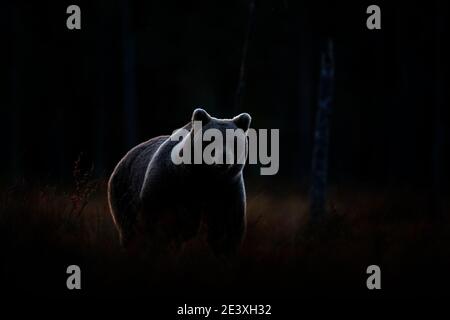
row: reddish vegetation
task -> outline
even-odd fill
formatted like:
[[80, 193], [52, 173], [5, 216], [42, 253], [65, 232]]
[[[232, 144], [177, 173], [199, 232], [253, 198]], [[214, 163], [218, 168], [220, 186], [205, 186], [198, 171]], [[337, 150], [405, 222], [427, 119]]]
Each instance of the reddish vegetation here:
[[450, 264], [450, 225], [446, 219], [429, 219], [428, 204], [425, 197], [413, 191], [364, 191], [335, 189], [330, 192], [330, 213], [322, 223], [312, 226], [308, 223], [307, 196], [296, 190], [287, 190], [279, 195], [266, 192], [255, 193], [250, 189], [248, 199], [248, 228], [246, 237], [238, 256], [231, 260], [214, 257], [207, 247], [203, 228], [197, 238], [185, 244], [180, 252], [170, 252], [163, 258], [130, 256], [121, 248], [108, 209], [105, 194], [105, 182], [91, 182], [90, 177], [79, 172], [74, 192], [63, 192], [51, 187], [33, 187], [17, 185], [2, 192], [0, 207], [0, 240], [2, 244], [2, 286], [14, 292], [55, 295], [68, 294], [65, 289], [66, 267], [71, 264], [80, 264], [83, 274], [83, 294], [94, 296], [127, 296], [135, 294], [181, 296], [185, 294], [202, 296], [219, 295], [273, 297], [277, 298], [307, 295], [351, 296], [369, 294], [365, 286], [367, 265], [376, 264], [381, 266], [383, 293], [390, 295], [424, 295], [440, 293], [448, 281], [445, 271]]

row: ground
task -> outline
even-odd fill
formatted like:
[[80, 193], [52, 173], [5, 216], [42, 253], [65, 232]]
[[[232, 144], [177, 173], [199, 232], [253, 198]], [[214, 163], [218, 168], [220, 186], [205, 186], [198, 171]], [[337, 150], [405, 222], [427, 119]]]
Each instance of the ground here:
[[[329, 212], [322, 222], [315, 225], [309, 224], [307, 194], [296, 187], [277, 188], [278, 192], [271, 192], [265, 187], [248, 184], [248, 230], [240, 252], [234, 259], [226, 260], [213, 256], [206, 244], [204, 229], [196, 239], [187, 243], [180, 252], [170, 252], [162, 259], [135, 257], [122, 249], [107, 206], [105, 181], [90, 182], [86, 179], [72, 188], [45, 187], [20, 183], [1, 191], [0, 239], [2, 246], [1, 278], [3, 288], [13, 293], [33, 295], [63, 296], [73, 294], [66, 289], [66, 267], [71, 264], [80, 265], [82, 272], [82, 294], [94, 297], [127, 297], [136, 295], [192, 297], [229, 296], [238, 297], [287, 298], [309, 296], [363, 297], [372, 294], [366, 287], [366, 267], [372, 264], [380, 265], [382, 272], [382, 293], [388, 297], [440, 295], [444, 293], [450, 277], [446, 273], [450, 264], [450, 223], [446, 217], [432, 217], [426, 195], [408, 188], [375, 190], [333, 187], [329, 190]], [[448, 213], [448, 201], [443, 210]]]

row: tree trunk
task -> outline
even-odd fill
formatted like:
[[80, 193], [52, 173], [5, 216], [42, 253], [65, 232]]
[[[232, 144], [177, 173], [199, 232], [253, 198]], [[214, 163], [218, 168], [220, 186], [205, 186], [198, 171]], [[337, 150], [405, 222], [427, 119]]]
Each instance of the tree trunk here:
[[312, 184], [310, 192], [310, 205], [311, 221], [316, 222], [324, 217], [326, 210], [326, 199], [327, 177], [328, 159], [329, 137], [329, 125], [333, 99], [334, 77], [334, 62], [333, 43], [329, 39], [327, 50], [322, 54], [321, 61], [321, 67], [319, 89], [318, 108], [316, 118], [312, 164]]
[[435, 34], [435, 50], [436, 54], [435, 59], [435, 99], [433, 119], [433, 124], [434, 132], [433, 137], [432, 160], [432, 210], [433, 218], [442, 218], [442, 185], [443, 165], [444, 131], [443, 115], [444, 97], [444, 93], [443, 84], [444, 80], [442, 68], [442, 53], [441, 38], [444, 32], [444, 21], [442, 15], [441, 3], [437, 0], [436, 5]]
[[236, 91], [234, 113], [238, 113], [241, 108], [243, 98], [243, 94], [245, 86], [245, 79], [246, 63], [247, 55], [249, 44], [250, 35], [253, 28], [255, 12], [255, 0], [250, 0], [249, 5], [249, 18], [245, 37], [243, 46], [242, 55], [239, 73], [238, 83]]
[[135, 38], [131, 26], [131, 11], [127, 0], [121, 0], [122, 22], [122, 35], [123, 57], [123, 93], [124, 97], [123, 104], [123, 109], [125, 122], [126, 138], [125, 142], [127, 149], [135, 145], [137, 138], [136, 103], [135, 60]]

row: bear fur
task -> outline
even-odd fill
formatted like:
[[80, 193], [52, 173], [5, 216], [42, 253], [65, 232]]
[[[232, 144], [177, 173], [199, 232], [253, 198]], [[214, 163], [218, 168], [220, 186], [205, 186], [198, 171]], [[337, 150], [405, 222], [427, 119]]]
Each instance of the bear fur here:
[[[171, 136], [159, 136], [142, 143], [132, 149], [120, 160], [109, 179], [108, 188], [108, 199], [111, 213], [122, 243], [126, 248], [144, 242], [146, 247], [163, 249], [172, 244], [179, 245], [197, 235], [201, 224], [207, 225], [207, 241], [215, 254], [226, 255], [234, 253], [241, 243], [246, 227], [246, 195], [242, 171], [245, 164], [174, 164], [170, 156], [174, 146], [185, 143], [186, 139], [172, 141]], [[202, 109], [195, 109], [191, 121], [183, 128], [189, 131], [189, 139], [193, 140], [193, 121], [202, 121], [202, 131], [213, 127], [224, 133], [226, 129], [241, 129], [246, 133], [252, 119], [246, 112], [231, 119], [216, 119]]]

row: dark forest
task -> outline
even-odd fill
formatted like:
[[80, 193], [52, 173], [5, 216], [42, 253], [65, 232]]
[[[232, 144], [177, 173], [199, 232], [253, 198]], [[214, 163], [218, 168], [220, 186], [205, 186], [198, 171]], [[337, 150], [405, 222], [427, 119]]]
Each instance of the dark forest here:
[[[372, 264], [381, 266], [383, 288], [376, 296], [440, 296], [450, 281], [447, 270], [450, 265], [449, 158], [449, 5], [447, 1], [409, 2], [376, 1], [381, 10], [381, 30], [368, 30], [366, 24], [368, 2], [244, 0], [234, 1], [136, 1], [116, 0], [76, 1], [81, 10], [81, 30], [68, 30], [66, 26], [68, 1], [1, 1], [3, 56], [0, 127], [2, 140], [0, 187], [0, 240], [3, 244], [2, 291], [70, 297], [76, 293], [66, 290], [66, 266], [75, 262], [83, 271], [83, 289], [79, 295], [91, 297], [128, 295], [130, 287], [135, 295], [159, 292], [162, 296], [208, 296], [205, 291], [226, 297], [292, 298], [292, 290], [302, 295], [369, 297], [374, 293], [366, 289], [366, 267]], [[117, 162], [134, 146], [153, 137], [170, 133], [188, 123], [194, 109], [200, 107], [218, 118], [231, 118], [244, 111], [252, 116], [251, 128], [280, 129], [280, 166], [277, 175], [261, 176], [257, 165], [247, 165], [244, 170], [247, 193], [247, 233], [239, 252], [232, 262], [225, 262], [208, 251], [202, 232], [179, 253], [171, 253], [162, 261], [130, 257], [121, 247], [107, 206], [106, 183]], [[326, 118], [326, 156], [317, 151], [321, 100], [326, 95], [333, 96]], [[36, 258], [42, 263], [37, 267], [43, 276], [31, 284], [20, 276]], [[323, 89], [325, 58], [332, 59], [333, 77], [329, 91]], [[320, 201], [321, 220], [313, 219], [315, 201]], [[326, 179], [317, 173], [318, 167], [326, 171]]]

